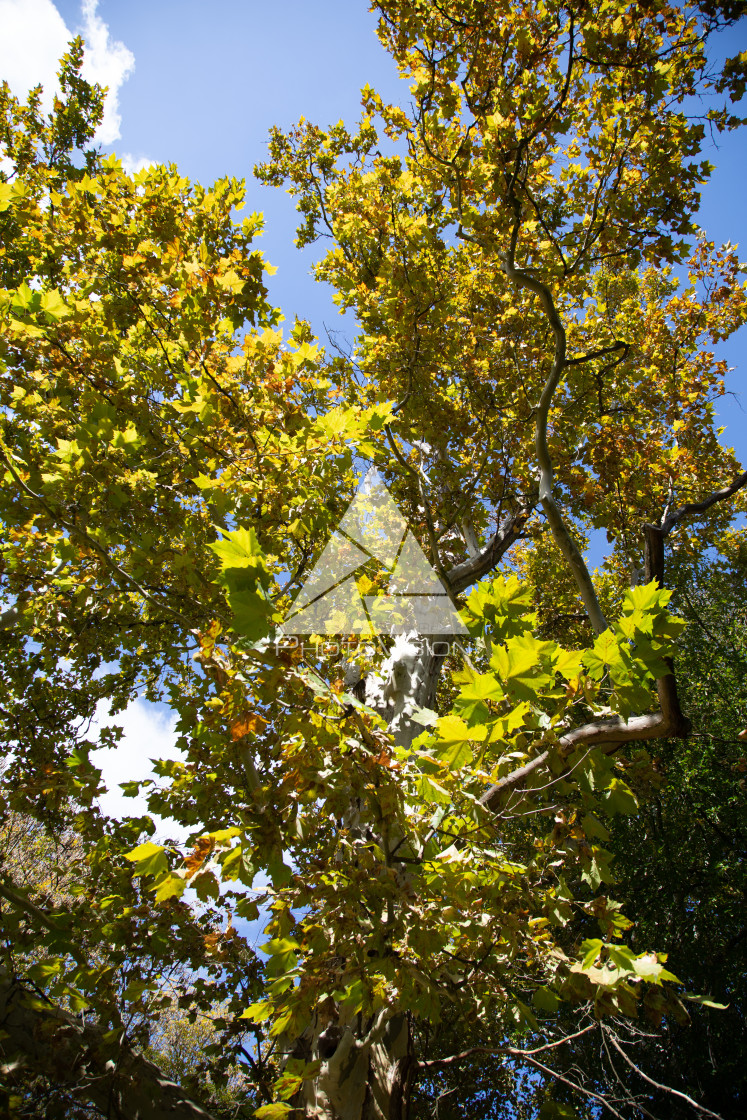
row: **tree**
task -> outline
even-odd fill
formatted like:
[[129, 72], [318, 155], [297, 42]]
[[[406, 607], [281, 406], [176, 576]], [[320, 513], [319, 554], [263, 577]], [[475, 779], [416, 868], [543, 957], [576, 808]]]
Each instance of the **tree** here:
[[[650, 792], [639, 816], [618, 821], [613, 840], [618, 852], [623, 891], [636, 915], [636, 937], [656, 937], [656, 927], [667, 930], [671, 958], [677, 960], [677, 971], [688, 987], [729, 1006], [724, 1011], [694, 1011], [692, 1024], [669, 1024], [666, 1069], [678, 1065], [678, 1082], [689, 1082], [691, 1094], [723, 1114], [737, 1114], [745, 1097], [743, 1062], [745, 988], [747, 977], [743, 921], [745, 833], [744, 800], [746, 699], [744, 692], [745, 545], [743, 532], [726, 535], [718, 562], [703, 562], [672, 580], [681, 613], [689, 624], [678, 653], [678, 682], [694, 727], [688, 741], [663, 744], [659, 762], [667, 781]], [[665, 1071], [661, 1052], [652, 1054], [649, 1071], [660, 1081]]]
[[[614, 1071], [627, 1073], [631, 1089], [647, 1089], [649, 1110], [656, 1116], [689, 1116], [688, 1103], [658, 1092], [642, 1078], [675, 1085], [722, 1116], [739, 1116], [745, 1096], [743, 1068], [745, 960], [742, 916], [744, 888], [744, 749], [745, 697], [741, 670], [744, 638], [744, 534], [731, 532], [720, 544], [721, 559], [685, 568], [681, 585], [676, 570], [669, 571], [679, 608], [689, 624], [678, 645], [678, 685], [693, 726], [688, 739], [658, 742], [651, 765], [627, 772], [641, 808], [635, 815], [619, 815], [606, 822], [609, 835], [605, 845], [614, 853], [618, 881], [614, 892], [626, 901], [636, 920], [629, 936], [631, 946], [666, 945], [677, 974], [690, 991], [702, 993], [722, 1005], [717, 1009], [689, 1004], [688, 1014], [626, 1028], [636, 1032], [635, 1047], [628, 1051], [640, 1073], [629, 1069], [610, 1041], [592, 1034], [576, 1042], [573, 1056], [557, 1050], [548, 1063], [566, 1076], [581, 1068], [589, 1079], [587, 1084], [614, 1105], [621, 1090]], [[525, 1108], [532, 1097], [541, 1105], [549, 1086], [539, 1080], [530, 1093], [526, 1086], [513, 1086], [510, 1072], [499, 1079], [478, 1054], [460, 1065], [441, 1068], [436, 1085], [418, 1087], [418, 1104], [428, 1116], [435, 1096], [443, 1094], [442, 1108], [456, 1100], [467, 1115], [504, 1116]], [[464, 1038], [463, 1025], [445, 1022], [433, 1043], [444, 1056], [475, 1042]]]
[[[6, 1053], [33, 1074], [52, 1061], [71, 1092], [122, 1115], [199, 1115], [203, 1104], [163, 1079], [141, 1050], [173, 1005], [159, 972], [183, 970], [181, 1001], [195, 1018], [222, 1006], [210, 1078], [220, 1087], [241, 1062], [254, 1079], [244, 1114], [400, 1119], [414, 1096], [437, 1098], [444, 1073], [486, 1054], [526, 1114], [572, 1115], [575, 1107], [632, 1116], [644, 1106], [639, 1089], [600, 1090], [592, 1066], [580, 1076], [558, 1056], [594, 1038], [626, 1054], [630, 1022], [685, 1016], [686, 993], [650, 927], [631, 949], [622, 901], [613, 899], [607, 820], [632, 812], [652, 761], [640, 743], [687, 736], [672, 663], [684, 623], [668, 611], [663, 548], [680, 585], [722, 538], [747, 480], [713, 426], [725, 369], [709, 349], [745, 321], [747, 298], [734, 249], [713, 247], [694, 227], [705, 130], [737, 127], [731, 104], [744, 90], [745, 57], [712, 67], [708, 42], [741, 14], [737, 5], [508, 5], [380, 0], [380, 37], [412, 82], [409, 112], [364, 89], [361, 125], [274, 131], [263, 180], [290, 184], [303, 216], [299, 240], [333, 239], [317, 270], [361, 325], [353, 351], [326, 358], [301, 322], [284, 342], [262, 284], [263, 259], [250, 245], [261, 219], [231, 221], [244, 187], [228, 179], [207, 190], [160, 166], [128, 178], [116, 160], [76, 154], [91, 138], [101, 96], [74, 81], [80, 44], [66, 61], [70, 92], [47, 123], [4, 93], [4, 146], [16, 166], [0, 189], [12, 249], [3, 262], [3, 637], [2, 718], [12, 758], [4, 779], [7, 804], [53, 831], [72, 827], [85, 854], [74, 905], [50, 903], [6, 874], [0, 883], [5, 922], [44, 952], [41, 968], [13, 958], [4, 981]], [[471, 637], [444, 654], [424, 633], [377, 642], [360, 636], [337, 653], [278, 641], [278, 627], [350, 503], [364, 463], [375, 465]], [[104, 697], [119, 711], [140, 689], [174, 706], [185, 762], [160, 762], [148, 808], [190, 831], [189, 849], [160, 837], [150, 817], [108, 821], [99, 813], [85, 721]], [[615, 548], [605, 572], [592, 578], [582, 554], [586, 533], [602, 528]], [[259, 960], [232, 924], [264, 913], [267, 939]], [[382, 602], [387, 564], [378, 564], [360, 586]], [[73, 135], [59, 125], [77, 104], [85, 120]], [[702, 1106], [674, 1085], [675, 1099], [696, 1113]]]

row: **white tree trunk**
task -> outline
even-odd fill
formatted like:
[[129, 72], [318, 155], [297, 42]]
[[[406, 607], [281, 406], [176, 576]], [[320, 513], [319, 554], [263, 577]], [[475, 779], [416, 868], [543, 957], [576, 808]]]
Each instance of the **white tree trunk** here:
[[321, 1032], [314, 1024], [296, 1043], [293, 1053], [310, 1061], [322, 1061], [321, 1069], [315, 1080], [307, 1082], [293, 1103], [311, 1120], [405, 1120], [413, 1067], [412, 1040], [408, 1016], [383, 1009], [366, 1021], [360, 1016], [350, 1025], [329, 1024]]
[[[383, 1009], [365, 1022], [360, 1015], [351, 1024], [327, 1023], [322, 1030], [316, 1023], [292, 1046], [292, 1054], [308, 1061], [322, 1061], [317, 1079], [306, 1083], [294, 1103], [311, 1120], [406, 1120], [412, 1077], [415, 1066], [410, 1021], [405, 1013]], [[377, 673], [365, 678], [365, 703], [380, 713], [388, 724], [398, 745], [408, 747], [424, 727], [410, 718], [416, 710], [433, 704], [443, 658], [435, 655], [426, 640], [414, 634], [396, 638], [390, 654]], [[361, 828], [359, 804], [352, 804], [344, 825], [351, 831]], [[349, 688], [360, 680], [360, 672], [352, 666], [345, 683]]]

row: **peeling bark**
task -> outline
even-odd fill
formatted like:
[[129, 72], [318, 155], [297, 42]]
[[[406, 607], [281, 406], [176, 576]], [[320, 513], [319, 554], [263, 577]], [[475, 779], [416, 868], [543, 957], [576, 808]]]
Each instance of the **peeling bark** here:
[[413, 634], [397, 636], [388, 658], [383, 663], [380, 671], [366, 679], [365, 702], [385, 719], [398, 745], [410, 748], [413, 739], [424, 729], [410, 718], [418, 708], [432, 706], [435, 701], [436, 690], [443, 661], [443, 657], [434, 652], [429, 639]]
[[306, 1082], [294, 1104], [311, 1120], [405, 1120], [410, 1084], [415, 1067], [411, 1031], [407, 1015], [383, 1009], [363, 1024], [358, 1016], [354, 1025], [329, 1024], [321, 1031], [315, 1023], [297, 1043], [293, 1054], [302, 1054], [307, 1061], [322, 1061], [320, 1072], [314, 1082]]

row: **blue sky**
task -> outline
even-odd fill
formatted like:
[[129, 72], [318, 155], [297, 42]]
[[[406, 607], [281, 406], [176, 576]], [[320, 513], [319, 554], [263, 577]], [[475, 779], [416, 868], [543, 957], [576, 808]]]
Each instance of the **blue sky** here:
[[[374, 34], [375, 20], [363, 0], [278, 0], [273, 4], [251, 0], [64, 0], [0, 0], [0, 76], [8, 78], [17, 95], [40, 81], [52, 93], [57, 60], [71, 35], [81, 31], [90, 45], [87, 76], [111, 86], [111, 102], [101, 138], [107, 151], [114, 150], [133, 168], [140, 161], [175, 162], [185, 175], [205, 183], [227, 174], [248, 179], [247, 210], [264, 210], [267, 228], [260, 246], [279, 271], [268, 281], [271, 297], [292, 324], [294, 314], [310, 319], [317, 333], [342, 325], [328, 291], [309, 277], [313, 248], [300, 253], [293, 246], [297, 215], [286, 193], [262, 186], [251, 177], [254, 165], [265, 158], [267, 134], [273, 124], [289, 127], [302, 115], [322, 125], [358, 117], [360, 88], [368, 83], [392, 100], [408, 96], [393, 64]], [[700, 223], [714, 240], [739, 242], [747, 260], [747, 217], [742, 197], [747, 171], [747, 148], [743, 136], [731, 135], [705, 154], [718, 169], [703, 192]], [[116, 721], [125, 724], [127, 751], [117, 752], [129, 778], [137, 767], [133, 759], [164, 755], [174, 735], [166, 715], [139, 701]], [[747, 461], [747, 397], [744, 374], [747, 363], [747, 327], [718, 351], [735, 368], [729, 385], [743, 400], [727, 399], [720, 408], [720, 422], [728, 428], [723, 438]], [[742, 32], [730, 32], [723, 53], [734, 54], [744, 45]], [[113, 785], [122, 778], [116, 769], [106, 776]]]

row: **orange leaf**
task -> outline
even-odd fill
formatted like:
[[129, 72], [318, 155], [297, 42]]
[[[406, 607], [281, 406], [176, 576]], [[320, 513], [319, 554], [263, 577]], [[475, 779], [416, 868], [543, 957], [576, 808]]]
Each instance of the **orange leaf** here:
[[191, 876], [200, 868], [212, 851], [214, 844], [212, 837], [203, 837], [198, 839], [190, 856], [186, 858], [185, 865]]
[[259, 733], [267, 726], [267, 722], [260, 716], [256, 713], [248, 713], [236, 719], [231, 726], [231, 736], [234, 741], [242, 738], [248, 734], [255, 734]]

